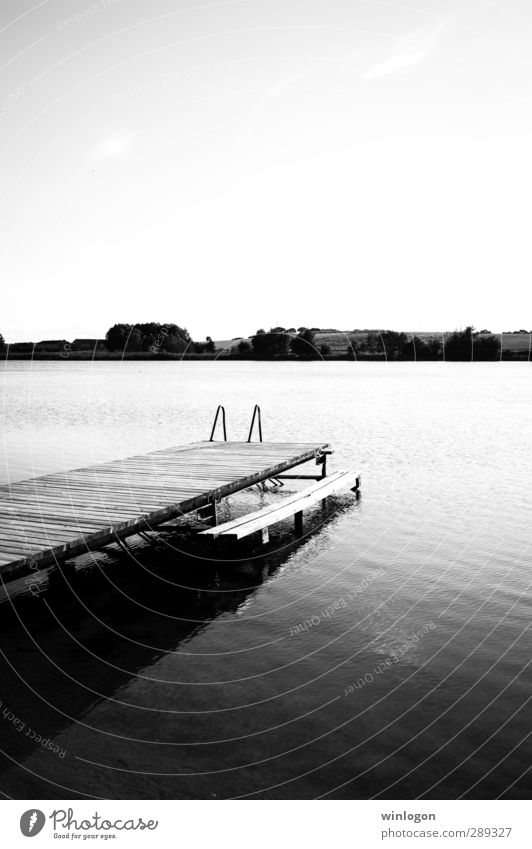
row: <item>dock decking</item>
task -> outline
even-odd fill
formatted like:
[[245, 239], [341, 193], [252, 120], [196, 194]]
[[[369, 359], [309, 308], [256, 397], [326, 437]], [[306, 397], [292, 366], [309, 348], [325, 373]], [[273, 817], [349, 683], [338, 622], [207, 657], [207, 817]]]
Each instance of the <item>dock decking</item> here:
[[328, 443], [216, 442], [208, 441], [173, 447], [114, 461], [33, 478], [0, 487], [0, 573], [5, 577], [58, 562], [103, 546], [176, 517], [193, 511], [313, 459], [320, 460], [330, 449]]

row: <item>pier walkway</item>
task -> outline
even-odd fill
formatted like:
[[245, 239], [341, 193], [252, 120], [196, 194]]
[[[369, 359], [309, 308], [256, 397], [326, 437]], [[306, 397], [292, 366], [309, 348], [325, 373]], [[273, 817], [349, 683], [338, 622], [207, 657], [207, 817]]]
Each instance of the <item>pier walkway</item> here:
[[40, 476], [0, 487], [0, 573], [7, 578], [93, 550], [203, 507], [214, 506], [221, 499], [311, 460], [322, 463], [330, 449], [327, 443], [221, 442], [205, 441], [153, 451], [149, 453], [78, 469]]

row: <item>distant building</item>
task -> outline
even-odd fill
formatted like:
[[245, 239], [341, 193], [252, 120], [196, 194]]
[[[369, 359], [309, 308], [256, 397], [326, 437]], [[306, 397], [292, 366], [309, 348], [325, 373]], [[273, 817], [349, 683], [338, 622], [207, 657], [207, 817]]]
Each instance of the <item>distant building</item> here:
[[34, 349], [34, 342], [17, 342], [15, 343], [9, 344], [9, 351], [12, 353], [32, 353]]
[[105, 340], [101, 339], [76, 339], [72, 342], [71, 349], [74, 351], [100, 351], [105, 350]]
[[70, 348], [70, 343], [66, 340], [43, 340], [35, 344], [35, 352], [59, 352], [71, 349]]

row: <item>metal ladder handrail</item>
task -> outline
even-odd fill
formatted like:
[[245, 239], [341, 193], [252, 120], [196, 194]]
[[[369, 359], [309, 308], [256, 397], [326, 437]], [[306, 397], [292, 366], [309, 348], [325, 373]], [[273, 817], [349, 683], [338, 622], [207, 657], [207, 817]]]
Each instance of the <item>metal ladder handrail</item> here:
[[259, 441], [262, 442], [263, 440], [262, 435], [261, 412], [260, 407], [257, 403], [254, 408], [251, 424], [247, 441], [248, 443], [252, 441], [251, 440], [256, 417], [258, 416], [258, 421]]
[[209, 441], [211, 442], [214, 441], [214, 435], [220, 411], [222, 411], [222, 422], [224, 441], [228, 442], [227, 441], [226, 424], [226, 418], [225, 407], [220, 404], [217, 408], [211, 433]]

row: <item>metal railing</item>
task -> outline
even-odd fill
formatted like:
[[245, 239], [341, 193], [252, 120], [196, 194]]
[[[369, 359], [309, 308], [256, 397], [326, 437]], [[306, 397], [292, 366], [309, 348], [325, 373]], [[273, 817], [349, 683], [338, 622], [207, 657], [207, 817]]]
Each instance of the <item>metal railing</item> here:
[[256, 419], [258, 424], [259, 441], [262, 442], [263, 440], [262, 434], [261, 413], [260, 407], [257, 403], [254, 408], [252, 419], [247, 441], [248, 443], [251, 442], [252, 435]]
[[226, 418], [225, 407], [222, 405], [218, 405], [215, 416], [209, 441], [214, 441], [214, 436], [219, 415], [221, 410], [222, 414], [222, 421], [223, 435], [224, 441], [227, 441], [226, 422]]
[[[247, 442], [251, 442], [255, 427], [257, 425], [259, 441], [263, 442], [261, 411], [260, 406], [256, 404], [253, 411]], [[221, 412], [221, 419], [223, 434], [223, 440], [227, 442], [226, 417], [225, 407], [220, 404], [217, 408], [209, 440], [210, 442], [214, 441], [214, 438], [219, 418]]]

